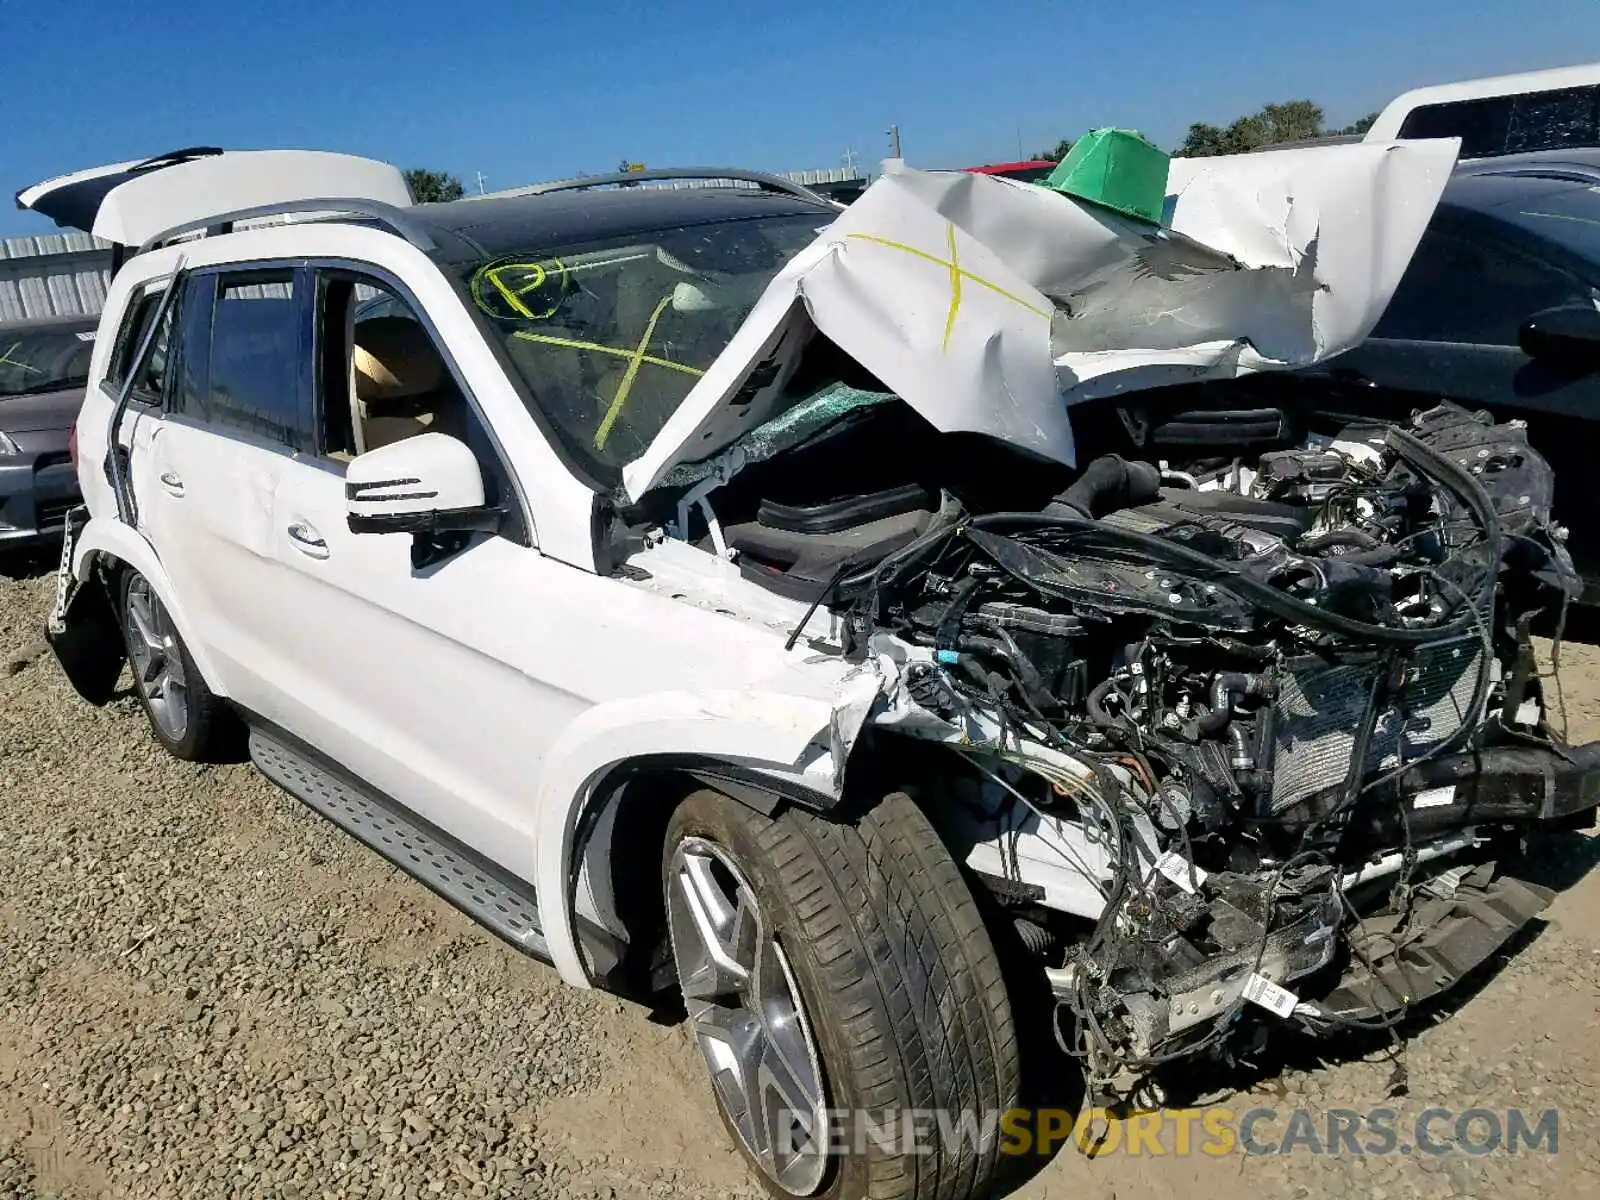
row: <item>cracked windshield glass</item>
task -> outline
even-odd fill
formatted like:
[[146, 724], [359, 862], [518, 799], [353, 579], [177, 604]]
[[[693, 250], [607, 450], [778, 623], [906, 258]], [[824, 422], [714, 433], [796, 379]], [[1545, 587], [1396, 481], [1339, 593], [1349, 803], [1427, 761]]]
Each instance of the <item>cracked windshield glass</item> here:
[[534, 249], [468, 267], [464, 278], [475, 305], [506, 352], [528, 396], [573, 441], [606, 465], [621, 466], [641, 454], [728, 342], [783, 264], [817, 236], [818, 219], [810, 217], [758, 218], [663, 230], [628, 240], [578, 246], [568, 250]]

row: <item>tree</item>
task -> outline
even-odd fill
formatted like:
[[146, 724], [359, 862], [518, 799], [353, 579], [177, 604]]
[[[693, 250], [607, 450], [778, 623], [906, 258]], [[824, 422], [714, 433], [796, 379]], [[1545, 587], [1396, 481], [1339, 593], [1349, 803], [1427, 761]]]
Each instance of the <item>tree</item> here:
[[1034, 160], [1060, 162], [1066, 157], [1074, 144], [1072, 140], [1063, 138], [1050, 150], [1043, 150], [1035, 153]]
[[419, 168], [404, 171], [405, 179], [416, 203], [444, 202], [461, 199], [465, 190], [459, 179], [450, 173]]
[[1225, 128], [1205, 123], [1191, 124], [1184, 144], [1176, 153], [1189, 157], [1247, 153], [1277, 142], [1313, 139], [1326, 136], [1323, 126], [1324, 114], [1322, 108], [1309, 100], [1302, 99], [1266, 105], [1258, 112], [1241, 117]]
[[1349, 125], [1333, 132], [1339, 136], [1364, 136], [1375, 123], [1380, 114], [1379, 112], [1371, 112]]

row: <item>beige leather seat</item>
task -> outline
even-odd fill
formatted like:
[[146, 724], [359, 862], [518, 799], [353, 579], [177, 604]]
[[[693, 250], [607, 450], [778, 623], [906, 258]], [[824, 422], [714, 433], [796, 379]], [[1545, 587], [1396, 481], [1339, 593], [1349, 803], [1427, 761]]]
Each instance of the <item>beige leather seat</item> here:
[[351, 361], [352, 417], [362, 450], [374, 449], [425, 432], [442, 432], [460, 437], [465, 431], [464, 401], [422, 324], [408, 317], [385, 316], [363, 320], [354, 328]]

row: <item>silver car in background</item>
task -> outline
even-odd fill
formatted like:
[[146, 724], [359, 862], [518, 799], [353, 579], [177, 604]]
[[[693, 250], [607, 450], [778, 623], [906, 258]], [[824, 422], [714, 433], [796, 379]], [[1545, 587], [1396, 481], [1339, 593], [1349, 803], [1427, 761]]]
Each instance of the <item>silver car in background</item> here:
[[82, 402], [93, 345], [96, 317], [76, 317], [0, 325], [0, 554], [47, 545], [60, 536], [67, 511], [78, 501], [79, 490], [72, 458], [72, 430]]

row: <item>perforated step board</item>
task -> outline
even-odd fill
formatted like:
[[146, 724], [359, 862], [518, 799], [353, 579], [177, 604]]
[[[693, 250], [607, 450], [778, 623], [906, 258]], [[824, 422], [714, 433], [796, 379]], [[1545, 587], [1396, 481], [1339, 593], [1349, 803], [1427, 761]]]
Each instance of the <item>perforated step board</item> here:
[[513, 945], [537, 957], [548, 958], [532, 890], [395, 804], [340, 779], [303, 754], [258, 730], [251, 730], [249, 751], [256, 766], [272, 781]]

